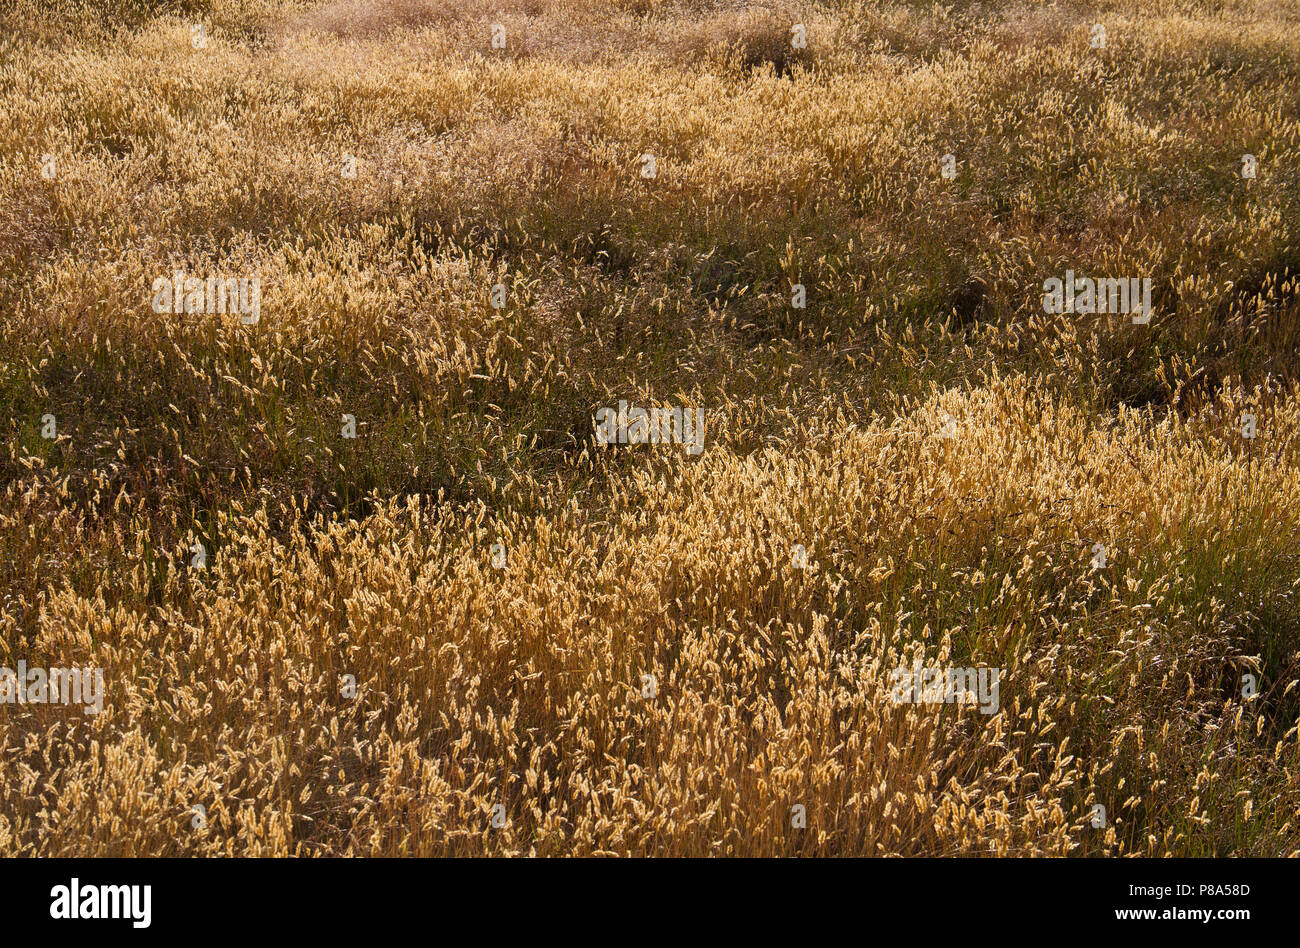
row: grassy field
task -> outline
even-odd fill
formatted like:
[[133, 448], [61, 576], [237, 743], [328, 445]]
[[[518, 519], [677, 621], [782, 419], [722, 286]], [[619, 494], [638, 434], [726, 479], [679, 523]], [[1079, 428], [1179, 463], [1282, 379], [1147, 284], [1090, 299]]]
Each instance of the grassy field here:
[[[1300, 12], [1284, 0], [735, 3], [658, 0], [193, 0], [169, 3], [4, 0], [0, 24], [0, 667], [103, 669], [102, 709], [0, 696], [0, 855], [1290, 855], [1300, 850]], [[1067, 275], [1150, 281], [1150, 320], [1045, 307], [1046, 282]], [[598, 414], [619, 404], [702, 413], [701, 443], [601, 443]], [[996, 707], [895, 698], [891, 682], [916, 666], [1000, 670]], [[244, 306], [211, 307], [212, 277], [244, 281]]]

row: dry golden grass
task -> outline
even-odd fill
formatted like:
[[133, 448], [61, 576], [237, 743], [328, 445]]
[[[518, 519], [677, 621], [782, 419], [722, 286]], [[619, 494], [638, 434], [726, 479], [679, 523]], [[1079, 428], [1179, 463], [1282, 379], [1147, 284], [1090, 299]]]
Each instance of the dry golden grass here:
[[[0, 855], [1275, 855], [1300, 853], [1300, 335], [1300, 22], [1291, 4], [1269, 2], [822, 4], [197, 0], [164, 8], [62, 1], [0, 10], [0, 379], [0, 666], [103, 667], [105, 707], [0, 704]], [[1041, 283], [1064, 270], [1154, 279], [1153, 322], [1042, 312]], [[595, 445], [593, 412], [616, 402], [704, 408], [707, 447]], [[1004, 669], [998, 710], [890, 702], [889, 674], [914, 662]], [[260, 277], [262, 319], [153, 311], [151, 282], [175, 272]], [[1235, 174], [1242, 153], [1259, 156], [1258, 179]], [[1107, 48], [1088, 47], [1092, 23], [1107, 24]], [[807, 285], [808, 309], [790, 308], [791, 284]], [[793, 23], [808, 27], [808, 49], [789, 46]], [[960, 159], [954, 181], [937, 171], [947, 152]], [[656, 178], [639, 176], [641, 154], [657, 156]]]

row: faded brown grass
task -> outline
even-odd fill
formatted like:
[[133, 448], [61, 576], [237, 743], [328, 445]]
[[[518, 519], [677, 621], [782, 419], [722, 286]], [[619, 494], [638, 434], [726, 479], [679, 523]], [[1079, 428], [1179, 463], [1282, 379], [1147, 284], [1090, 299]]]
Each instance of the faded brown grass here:
[[[1274, 3], [916, 4], [214, 3], [181, 11], [26, 4], [0, 19], [0, 303], [0, 665], [103, 667], [106, 709], [0, 703], [0, 853], [12, 855], [1291, 855], [1300, 851], [1297, 675], [1300, 506], [1299, 54], [1294, 10]], [[1153, 323], [1042, 313], [1042, 279], [1075, 272], [1154, 277]], [[150, 282], [173, 271], [261, 275], [262, 321], [151, 310]], [[704, 408], [706, 449], [595, 445], [592, 413], [618, 403]], [[997, 711], [890, 701], [889, 674], [915, 662], [1005, 669]], [[1109, 49], [1088, 51], [1087, 25], [1107, 21]], [[1234, 175], [1245, 150], [1261, 157], [1258, 180]], [[194, 17], [212, 27], [206, 51], [188, 44]], [[787, 47], [793, 22], [810, 27], [806, 55]], [[951, 150], [961, 173], [943, 181], [936, 160]], [[508, 49], [489, 48], [493, 22], [507, 26]], [[808, 309], [790, 308], [792, 283], [806, 284]], [[644, 152], [659, 158], [653, 182], [638, 175]]]

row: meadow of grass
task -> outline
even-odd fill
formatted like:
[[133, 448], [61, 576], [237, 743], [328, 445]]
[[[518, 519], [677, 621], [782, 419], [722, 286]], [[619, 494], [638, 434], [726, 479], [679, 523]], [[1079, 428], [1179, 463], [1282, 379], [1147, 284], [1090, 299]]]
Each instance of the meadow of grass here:
[[[104, 668], [103, 713], [57, 704], [0, 704], [0, 855], [1293, 855], [1300, 846], [1300, 13], [1285, 0], [1163, 0], [759, 3], [656, 0], [109, 0], [1, 0], [0, 32], [0, 665]], [[889, 701], [890, 671], [916, 662], [1004, 668], [998, 711]], [[1065, 273], [1152, 278], [1153, 319], [1043, 312], [1043, 280]], [[593, 415], [618, 401], [702, 408], [706, 446], [596, 444]], [[150, 285], [174, 273], [259, 276], [261, 317], [155, 312]]]

